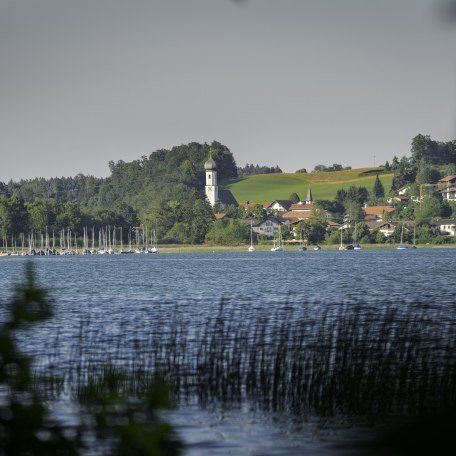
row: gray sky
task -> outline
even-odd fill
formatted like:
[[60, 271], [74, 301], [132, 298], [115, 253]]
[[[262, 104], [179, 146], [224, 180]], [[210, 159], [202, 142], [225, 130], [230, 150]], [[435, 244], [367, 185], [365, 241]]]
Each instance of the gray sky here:
[[442, 21], [438, 14], [439, 0], [249, 0], [242, 2], [223, 0], [0, 0], [0, 180], [82, 174], [108, 175], [108, 160], [130, 161], [155, 150], [190, 142], [220, 141], [230, 148], [240, 166], [247, 162], [281, 166], [284, 171], [335, 163], [357, 167], [377, 164], [409, 152], [411, 138], [421, 132], [443, 141], [456, 138], [456, 26]]

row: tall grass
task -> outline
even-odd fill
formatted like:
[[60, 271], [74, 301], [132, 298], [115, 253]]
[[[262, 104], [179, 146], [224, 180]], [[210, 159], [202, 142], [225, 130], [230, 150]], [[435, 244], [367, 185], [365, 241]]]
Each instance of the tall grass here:
[[300, 309], [284, 306], [280, 310], [259, 312], [252, 318], [246, 318], [242, 311], [224, 307], [222, 302], [215, 314], [196, 325], [191, 325], [176, 316], [169, 319], [158, 319], [149, 327], [145, 338], [131, 334], [126, 326], [119, 331], [121, 335], [105, 338], [95, 331], [90, 321], [82, 322], [78, 339], [74, 341], [72, 353], [60, 353], [58, 338], [54, 339], [50, 356], [43, 358], [36, 368], [37, 372], [63, 376], [63, 381], [50, 384], [48, 392], [57, 396], [63, 391], [76, 395], [81, 393], [89, 382], [93, 385], [104, 376], [107, 363], [128, 373], [124, 387], [137, 392], [145, 391], [157, 375], [168, 381], [176, 401], [197, 400], [201, 405], [216, 404], [233, 407], [245, 404], [259, 410], [282, 411], [305, 416], [354, 416], [377, 417], [385, 415], [417, 415], [430, 412], [441, 412], [456, 405], [456, 319], [451, 309], [445, 314], [421, 303], [384, 303], [381, 307], [358, 304], [323, 305], [315, 312], [315, 303], [303, 303]]

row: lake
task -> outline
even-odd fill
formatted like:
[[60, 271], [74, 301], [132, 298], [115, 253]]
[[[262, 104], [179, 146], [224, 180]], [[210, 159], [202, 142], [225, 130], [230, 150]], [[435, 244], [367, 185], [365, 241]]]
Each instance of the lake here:
[[[455, 314], [455, 273], [456, 249], [440, 249], [397, 250], [393, 249], [366, 249], [358, 251], [257, 252], [82, 256], [33, 257], [39, 284], [47, 288], [56, 305], [54, 318], [20, 340], [27, 350], [42, 357], [48, 348], [58, 346], [58, 355], [64, 363], [75, 357], [74, 344], [83, 331], [88, 356], [118, 358], [118, 363], [128, 359], [128, 353], [151, 338], [151, 329], [172, 329], [176, 323], [186, 330], [186, 336], [193, 340], [204, 330], [204, 322], [219, 314], [237, 320], [244, 329], [254, 331], [255, 323], [265, 316], [280, 324], [281, 310], [294, 319], [316, 319], [329, 308], [358, 308], [380, 313], [384, 307], [393, 303], [405, 313], [412, 309], [426, 309], [427, 318], [437, 325], [447, 317]], [[342, 454], [367, 431], [329, 420], [322, 426], [322, 421], [312, 417], [302, 418], [286, 411], [263, 410], [245, 400], [235, 408], [211, 404], [203, 410], [190, 394], [178, 410], [168, 414], [188, 446], [185, 455], [240, 454], [270, 455], [301, 454]], [[14, 285], [22, 281], [25, 258], [19, 257], [0, 257], [0, 283], [4, 300], [11, 295]], [[97, 350], [91, 353], [91, 342], [95, 339]]]

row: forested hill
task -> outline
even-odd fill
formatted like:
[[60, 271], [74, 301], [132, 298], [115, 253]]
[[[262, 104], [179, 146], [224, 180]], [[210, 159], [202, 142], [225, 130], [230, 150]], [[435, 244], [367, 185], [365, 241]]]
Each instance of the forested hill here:
[[0, 237], [13, 236], [17, 237], [22, 233], [58, 232], [65, 227], [80, 235], [86, 225], [98, 229], [104, 226], [131, 227], [140, 224], [157, 228], [157, 234], [160, 240], [167, 234], [173, 242], [201, 243], [213, 218], [210, 205], [205, 201], [204, 188], [205, 183], [204, 162], [208, 159], [210, 151], [217, 164], [219, 180], [237, 177], [236, 161], [227, 147], [214, 141], [211, 145], [195, 143], [175, 147], [170, 150], [159, 150], [131, 162], [118, 161], [109, 163], [111, 173], [107, 178], [79, 175], [72, 177], [46, 179], [38, 178], [5, 184], [0, 183]]
[[121, 203], [135, 206], [146, 195], [148, 201], [162, 197], [167, 199], [177, 197], [186, 193], [191, 189], [196, 189], [202, 196], [204, 187], [204, 163], [208, 158], [211, 149], [213, 158], [217, 161], [219, 179], [237, 177], [237, 168], [233, 156], [227, 147], [217, 142], [210, 145], [193, 142], [189, 144], [174, 147], [170, 150], [162, 149], [136, 160], [128, 162], [121, 160], [117, 162], [109, 161], [110, 176], [106, 178], [99, 178], [89, 175], [78, 174], [74, 177], [36, 178], [5, 184], [0, 182], [0, 193], [8, 197], [14, 195], [22, 199], [26, 202], [39, 198], [53, 199], [57, 202], [62, 204], [70, 202], [92, 207], [105, 208], [110, 208]]
[[156, 151], [149, 156], [130, 162], [119, 161], [109, 163], [111, 174], [101, 185], [98, 197], [98, 204], [104, 207], [122, 201], [133, 206], [145, 196], [147, 201], [161, 197], [165, 199], [178, 199], [187, 194], [191, 190], [196, 190], [202, 197], [205, 183], [204, 163], [209, 157], [210, 150], [217, 164], [219, 179], [237, 177], [237, 169], [233, 156], [227, 147], [213, 141], [211, 145], [195, 143], [175, 147], [170, 150], [163, 149]]

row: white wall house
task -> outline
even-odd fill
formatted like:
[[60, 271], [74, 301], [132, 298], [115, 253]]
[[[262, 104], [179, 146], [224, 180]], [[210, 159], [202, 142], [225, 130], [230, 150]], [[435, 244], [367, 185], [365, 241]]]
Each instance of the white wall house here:
[[456, 220], [454, 219], [441, 219], [434, 223], [435, 227], [436, 225], [442, 233], [446, 233], [452, 236], [456, 236]]
[[284, 212], [288, 211], [290, 207], [292, 204], [292, 202], [288, 200], [275, 200], [266, 207], [265, 209], [269, 211]]
[[278, 231], [280, 226], [285, 226], [290, 227], [290, 222], [289, 220], [273, 217], [267, 217], [266, 219], [253, 225], [253, 231], [259, 235], [263, 235], [269, 238], [273, 238]]
[[449, 201], [456, 201], [456, 175], [451, 175], [443, 178], [439, 180], [439, 184], [443, 184], [447, 187], [440, 191], [441, 194], [443, 199]]

